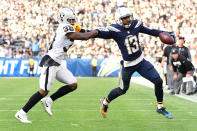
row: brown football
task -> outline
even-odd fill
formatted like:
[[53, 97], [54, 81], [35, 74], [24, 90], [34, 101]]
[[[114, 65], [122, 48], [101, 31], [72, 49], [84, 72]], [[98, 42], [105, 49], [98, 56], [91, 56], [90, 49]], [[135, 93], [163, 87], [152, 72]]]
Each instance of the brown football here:
[[159, 37], [162, 42], [166, 44], [171, 44], [169, 45], [174, 44], [174, 38], [169, 34], [165, 32], [163, 32], [159, 34]]

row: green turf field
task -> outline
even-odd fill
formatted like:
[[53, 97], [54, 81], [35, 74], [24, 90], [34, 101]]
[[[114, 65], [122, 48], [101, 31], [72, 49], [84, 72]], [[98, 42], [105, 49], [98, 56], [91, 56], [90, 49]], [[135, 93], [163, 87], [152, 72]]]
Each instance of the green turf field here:
[[[43, 108], [39, 102], [28, 114], [29, 120], [32, 120], [33, 124], [24, 124], [15, 119], [14, 116], [17, 110], [21, 108], [33, 93], [39, 89], [38, 78], [21, 78], [17, 79], [5, 78], [7, 79], [0, 78], [0, 131], [8, 130], [19, 131], [40, 131], [44, 130], [49, 131], [197, 131], [197, 104], [177, 97], [165, 94], [165, 105], [174, 116], [174, 119], [168, 119], [156, 113], [155, 108], [156, 106], [154, 93], [153, 89], [132, 83], [131, 87], [126, 95], [120, 97], [111, 103], [109, 109], [108, 118], [104, 119], [101, 116], [99, 112], [99, 99], [104, 96], [106, 96], [111, 89], [117, 86], [118, 78], [78, 78], [78, 88], [75, 92], [63, 97], [55, 102], [52, 107], [53, 115], [51, 118], [45, 113]], [[56, 81], [50, 94], [63, 84]]]

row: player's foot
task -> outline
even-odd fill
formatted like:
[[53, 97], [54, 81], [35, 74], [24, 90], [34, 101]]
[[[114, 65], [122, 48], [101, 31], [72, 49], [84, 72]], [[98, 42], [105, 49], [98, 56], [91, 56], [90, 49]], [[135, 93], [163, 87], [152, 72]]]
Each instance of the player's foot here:
[[48, 97], [46, 98], [41, 99], [41, 102], [45, 110], [48, 114], [50, 116], [52, 116], [51, 108], [53, 101], [52, 102], [51, 98]]
[[105, 99], [106, 98], [101, 98], [100, 101], [100, 111], [103, 117], [106, 118], [107, 117], [107, 113], [108, 105], [104, 105], [103, 102]]
[[168, 111], [167, 112], [165, 107], [161, 107], [159, 110], [158, 107], [156, 111], [160, 114], [164, 115], [166, 118], [170, 119], [174, 118], [173, 117]]
[[20, 110], [15, 114], [15, 118], [22, 122], [23, 123], [32, 123], [32, 122], [28, 120], [27, 113], [25, 113], [22, 109]]

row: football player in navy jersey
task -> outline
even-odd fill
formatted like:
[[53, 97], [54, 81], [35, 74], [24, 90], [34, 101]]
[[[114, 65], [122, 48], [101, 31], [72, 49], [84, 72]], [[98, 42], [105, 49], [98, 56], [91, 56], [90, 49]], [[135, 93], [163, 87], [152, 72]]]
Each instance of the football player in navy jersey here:
[[[133, 73], [136, 71], [142, 76], [147, 79], [153, 83], [154, 83], [155, 89], [155, 95], [157, 99], [157, 103], [158, 103], [156, 111], [161, 114], [170, 119], [174, 118], [173, 117], [166, 109], [163, 105], [163, 89], [162, 84], [163, 82], [160, 76], [156, 70], [151, 63], [145, 60], [142, 54], [142, 50], [139, 41], [139, 33], [144, 33], [153, 36], [159, 36], [160, 33], [165, 31], [150, 29], [144, 26], [143, 25], [140, 21], [136, 20], [133, 19], [133, 15], [130, 12], [128, 8], [122, 7], [123, 8], [118, 8], [118, 9], [115, 15], [117, 24], [112, 24], [106, 28], [102, 27], [101, 27], [97, 29], [99, 33], [98, 32], [97, 38], [110, 39], [114, 39], [118, 45], [122, 55], [123, 59], [121, 62], [121, 74], [119, 86], [120, 87], [112, 89], [110, 93], [108, 94], [107, 98], [102, 98], [100, 99], [101, 105], [100, 111], [104, 118], [105, 117], [107, 116], [107, 110], [109, 103], [118, 97], [126, 93], [129, 88], [130, 84], [130, 80]], [[169, 33], [175, 39], [174, 33], [170, 32], [166, 32]]]

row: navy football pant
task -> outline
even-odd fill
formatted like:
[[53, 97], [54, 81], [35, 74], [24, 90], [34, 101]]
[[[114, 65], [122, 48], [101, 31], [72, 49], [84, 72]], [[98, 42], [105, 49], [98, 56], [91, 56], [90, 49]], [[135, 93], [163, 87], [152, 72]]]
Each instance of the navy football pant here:
[[136, 71], [142, 76], [147, 79], [153, 83], [154, 83], [155, 87], [155, 95], [157, 99], [158, 102], [163, 102], [163, 88], [162, 86], [163, 82], [158, 73], [155, 69], [152, 64], [144, 59], [138, 64], [134, 66], [124, 68], [123, 62], [122, 64], [121, 62], [122, 67], [121, 72], [119, 84], [119, 87], [112, 90], [111, 91], [108, 96], [108, 102], [109, 102], [121, 95], [125, 94], [127, 90], [128, 90], [130, 85], [130, 81], [132, 74]]

